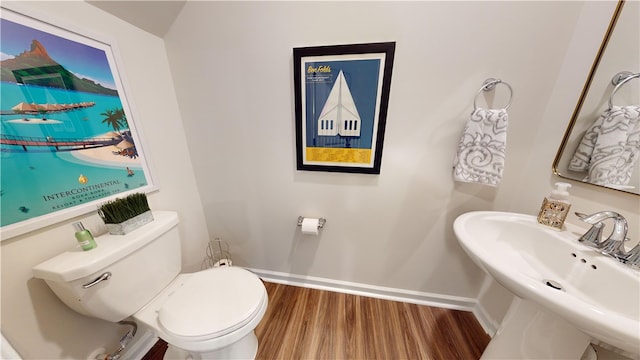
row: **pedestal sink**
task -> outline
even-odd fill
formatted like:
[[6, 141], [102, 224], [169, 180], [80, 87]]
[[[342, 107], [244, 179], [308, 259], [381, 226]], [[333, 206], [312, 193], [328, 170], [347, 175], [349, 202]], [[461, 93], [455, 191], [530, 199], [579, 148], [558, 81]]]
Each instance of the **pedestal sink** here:
[[482, 358], [533, 358], [578, 359], [593, 338], [619, 348], [634, 356], [640, 356], [640, 272], [639, 272], [576, 241], [587, 230], [569, 224], [561, 231], [537, 223], [535, 216], [507, 212], [477, 211], [461, 215], [454, 221], [454, 231], [462, 247], [473, 261], [503, 286], [516, 296], [500, 327], [485, 351]]

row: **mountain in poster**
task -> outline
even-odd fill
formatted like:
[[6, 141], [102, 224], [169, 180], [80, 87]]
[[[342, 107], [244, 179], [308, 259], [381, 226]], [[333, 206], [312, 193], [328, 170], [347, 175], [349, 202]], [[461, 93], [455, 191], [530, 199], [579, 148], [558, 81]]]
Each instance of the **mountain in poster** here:
[[107, 88], [95, 82], [85, 78], [80, 78], [68, 70], [51, 58], [42, 44], [38, 40], [33, 40], [31, 44], [30, 50], [25, 51], [14, 58], [8, 59], [0, 62], [0, 81], [19, 83], [26, 83], [27, 79], [29, 85], [35, 85], [59, 88], [82, 92], [101, 94], [112, 96], [117, 96], [117, 91], [112, 89]]

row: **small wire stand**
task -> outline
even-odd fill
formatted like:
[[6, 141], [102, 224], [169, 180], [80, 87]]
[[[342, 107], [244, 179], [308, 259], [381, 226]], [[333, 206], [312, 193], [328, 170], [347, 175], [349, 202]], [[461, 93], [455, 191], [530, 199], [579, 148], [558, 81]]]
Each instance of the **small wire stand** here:
[[202, 269], [209, 268], [215, 268], [225, 266], [231, 266], [232, 262], [229, 251], [229, 247], [227, 243], [219, 238], [214, 238], [208, 242], [206, 249], [206, 257], [203, 262], [201, 267]]

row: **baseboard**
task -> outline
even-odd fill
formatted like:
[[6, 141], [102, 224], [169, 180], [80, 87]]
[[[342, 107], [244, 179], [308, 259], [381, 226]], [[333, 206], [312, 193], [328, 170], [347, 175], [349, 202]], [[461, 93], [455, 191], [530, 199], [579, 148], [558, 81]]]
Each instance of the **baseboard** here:
[[479, 292], [479, 296], [475, 307], [473, 310], [474, 315], [485, 331], [489, 335], [493, 338], [496, 333], [499, 326], [499, 323], [494, 317], [490, 316], [488, 311], [484, 308], [482, 299], [493, 283], [493, 280], [491, 276], [485, 275], [485, 278]]
[[493, 317], [489, 316], [485, 308], [478, 302], [472, 311], [477, 320], [488, 335], [493, 338], [497, 331], [499, 324]]
[[148, 330], [142, 329], [143, 330], [136, 335], [137, 340], [131, 343], [129, 347], [122, 353], [122, 359], [142, 359], [147, 352], [152, 348], [159, 339], [153, 332]]
[[386, 287], [316, 277], [299, 275], [251, 268], [247, 268], [265, 281], [283, 284], [351, 294], [383, 299], [458, 310], [469, 311], [475, 313], [477, 306], [477, 300], [472, 298], [453, 296]]

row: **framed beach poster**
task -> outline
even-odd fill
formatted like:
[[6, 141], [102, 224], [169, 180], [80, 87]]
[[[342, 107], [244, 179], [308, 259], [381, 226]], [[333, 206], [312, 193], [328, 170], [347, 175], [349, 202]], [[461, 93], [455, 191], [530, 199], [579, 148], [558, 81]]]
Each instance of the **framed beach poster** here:
[[297, 170], [303, 170], [376, 174], [380, 173], [385, 128], [395, 47], [395, 42], [310, 47], [293, 48], [294, 67], [297, 163]]
[[107, 43], [3, 7], [0, 16], [0, 208], [1, 236], [2, 240], [76, 216], [96, 210], [99, 203], [135, 192], [148, 192], [154, 188], [138, 132], [128, 104], [117, 68], [112, 45]]

